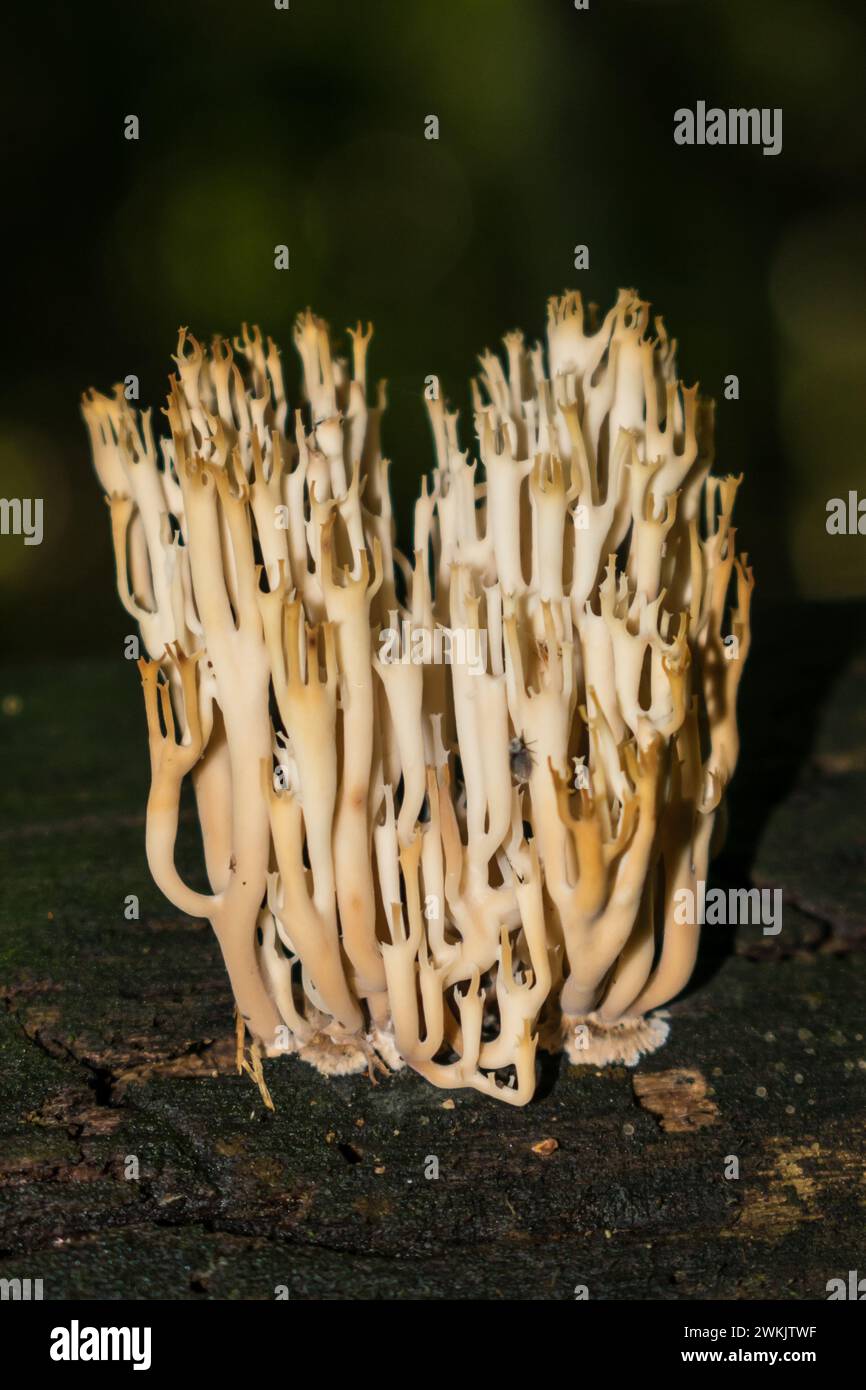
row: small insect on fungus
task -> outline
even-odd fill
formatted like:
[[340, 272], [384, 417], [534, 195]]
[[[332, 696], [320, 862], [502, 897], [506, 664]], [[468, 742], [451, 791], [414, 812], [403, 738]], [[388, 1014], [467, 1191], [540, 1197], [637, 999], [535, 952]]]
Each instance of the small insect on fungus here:
[[524, 783], [529, 780], [535, 760], [534, 756], [531, 750], [534, 746], [527, 743], [522, 735], [516, 735], [509, 741], [509, 758], [512, 777], [519, 783]]

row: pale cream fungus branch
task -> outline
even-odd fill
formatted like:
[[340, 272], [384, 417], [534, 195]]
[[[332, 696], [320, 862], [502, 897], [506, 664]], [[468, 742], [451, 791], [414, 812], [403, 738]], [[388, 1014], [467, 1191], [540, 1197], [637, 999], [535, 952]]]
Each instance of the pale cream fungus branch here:
[[[684, 889], [694, 894], [724, 833], [725, 793], [738, 760], [737, 695], [750, 640], [751, 568], [735, 551], [734, 502], [742, 478], [713, 476], [713, 405], [676, 377], [676, 344], [634, 291], [624, 289], [603, 319], [574, 292], [549, 300], [546, 347], [509, 332], [502, 359], [486, 351], [471, 392], [478, 459], [461, 448], [456, 413], [427, 391], [436, 463], [421, 485], [409, 554], [398, 549], [381, 434], [386, 388], [367, 388], [371, 326], [349, 330], [349, 358], [335, 356], [326, 324], [306, 310], [293, 335], [302, 366], [302, 400], [291, 408], [278, 348], [255, 327], [206, 346], [181, 328], [160, 438], [119, 389], [82, 398], [94, 463], [110, 512], [120, 600], [137, 625], [147, 658], [140, 661], [152, 764], [145, 848], [154, 880], [176, 908], [213, 923], [237, 1004], [241, 1062], [270, 1104], [261, 1058], [290, 1051], [328, 1075], [411, 1067], [439, 1088], [467, 1087], [520, 1106], [535, 1092], [537, 1049], [565, 1050], [574, 1063], [634, 1062], [666, 1040], [668, 1021], [657, 1011], [683, 989], [695, 965], [700, 927], [674, 915]], [[184, 777], [194, 788], [210, 892], [193, 891], [174, 864]]]

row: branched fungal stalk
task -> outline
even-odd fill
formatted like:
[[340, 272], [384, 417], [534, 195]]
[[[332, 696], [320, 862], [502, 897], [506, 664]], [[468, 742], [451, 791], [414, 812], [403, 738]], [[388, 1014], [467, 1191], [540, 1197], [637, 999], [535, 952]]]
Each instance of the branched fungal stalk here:
[[[380, 434], [386, 389], [367, 393], [369, 329], [352, 331], [351, 364], [333, 356], [326, 325], [308, 312], [298, 318], [294, 339], [303, 366], [304, 406], [290, 414], [278, 349], [256, 329], [206, 348], [181, 329], [166, 411], [170, 435], [156, 444], [149, 412], [91, 390], [83, 400], [96, 468], [110, 507], [120, 598], [138, 624], [149, 659], [140, 661], [153, 773], [147, 812], [147, 858], [156, 883], [178, 908], [213, 923], [252, 1052], [250, 1070], [263, 1087], [261, 1055], [289, 1051], [332, 1074], [406, 1063], [441, 1088], [470, 1087], [517, 1105], [534, 1094], [536, 1046], [566, 1050], [573, 1062], [634, 1061], [668, 1034], [656, 1011], [685, 986], [696, 960], [699, 926], [675, 920], [676, 895], [704, 880], [724, 795], [737, 760], [736, 694], [750, 639], [751, 570], [736, 552], [732, 513], [740, 478], [712, 476], [713, 406], [677, 380], [674, 342], [633, 291], [624, 291], [599, 326], [574, 292], [549, 302], [547, 352], [509, 333], [504, 360], [485, 352], [472, 394], [480, 467], [459, 448], [457, 418], [438, 397], [428, 401], [437, 462], [416, 503], [412, 557], [397, 550]], [[193, 891], [174, 866], [179, 799], [187, 775], [197, 800], [210, 892]], [[732, 578], [737, 600], [726, 624], [725, 605]]]

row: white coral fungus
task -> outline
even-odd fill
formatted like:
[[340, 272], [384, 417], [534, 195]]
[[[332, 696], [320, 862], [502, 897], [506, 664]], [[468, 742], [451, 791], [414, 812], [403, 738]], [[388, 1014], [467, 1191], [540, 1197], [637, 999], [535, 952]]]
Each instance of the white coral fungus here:
[[[737, 759], [736, 693], [749, 644], [750, 569], [736, 553], [732, 513], [739, 477], [712, 477], [713, 406], [677, 380], [674, 342], [633, 291], [623, 291], [599, 326], [574, 292], [549, 302], [546, 352], [509, 333], [503, 359], [485, 352], [472, 393], [478, 462], [459, 447], [457, 418], [438, 398], [428, 401], [437, 461], [416, 502], [411, 556], [397, 550], [381, 434], [385, 384], [369, 400], [366, 357], [372, 330], [352, 332], [351, 363], [334, 356], [325, 323], [305, 312], [294, 334], [303, 369], [303, 406], [290, 415], [279, 351], [255, 329], [206, 348], [181, 329], [166, 412], [170, 435], [156, 444], [149, 412], [92, 391], [83, 398], [95, 465], [110, 506], [120, 595], [151, 658], [141, 662], [153, 777], [147, 812], [147, 856], [156, 883], [176, 907], [213, 923], [263, 1088], [261, 1056], [289, 1050], [331, 1074], [406, 1063], [439, 1088], [470, 1087], [518, 1106], [534, 1094], [537, 1045], [582, 1062], [629, 1061], [665, 1040], [667, 1023], [647, 1016], [683, 989], [695, 964], [699, 927], [674, 921], [675, 895], [704, 879], [719, 808]], [[193, 891], [174, 867], [179, 798], [187, 774], [196, 794], [210, 892]], [[734, 569], [736, 602], [726, 623], [725, 600]]]

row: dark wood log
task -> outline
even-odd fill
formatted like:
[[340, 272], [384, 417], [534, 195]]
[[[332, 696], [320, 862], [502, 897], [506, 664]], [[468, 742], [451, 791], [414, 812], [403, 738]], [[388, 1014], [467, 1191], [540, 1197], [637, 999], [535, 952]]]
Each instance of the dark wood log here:
[[[231, 1002], [216, 944], [207, 926], [184, 919], [159, 898], [143, 861], [146, 739], [135, 668], [125, 662], [23, 668], [3, 674], [0, 959], [0, 1277], [42, 1277], [47, 1298], [271, 1299], [282, 1285], [292, 1298], [572, 1298], [579, 1284], [600, 1299], [825, 1298], [827, 1281], [863, 1264], [863, 1133], [866, 1108], [866, 1020], [864, 1016], [866, 661], [856, 639], [864, 608], [852, 603], [758, 615], [754, 654], [743, 693], [743, 755], [731, 803], [731, 831], [714, 882], [783, 887], [784, 931], [707, 928], [699, 968], [685, 995], [671, 1006], [671, 1039], [637, 1068], [575, 1069], [562, 1058], [543, 1057], [539, 1095], [518, 1112], [468, 1092], [442, 1094], [408, 1072], [373, 1085], [366, 1077], [326, 1080], [294, 1058], [267, 1064], [275, 1114], [265, 1111], [251, 1082], [235, 1073]], [[193, 875], [198, 856], [194, 820], [188, 812], [180, 845], [184, 871]], [[140, 921], [124, 919], [124, 900], [133, 893], [140, 900]]]

